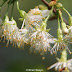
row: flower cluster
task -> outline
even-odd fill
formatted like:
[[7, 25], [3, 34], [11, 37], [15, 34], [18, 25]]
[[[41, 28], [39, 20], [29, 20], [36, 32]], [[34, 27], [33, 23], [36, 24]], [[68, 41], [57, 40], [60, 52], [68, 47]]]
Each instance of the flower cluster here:
[[[51, 1], [49, 5], [51, 6], [49, 10], [47, 9], [41, 10], [39, 7], [32, 9], [27, 13], [24, 11], [19, 9], [19, 4], [17, 0], [12, 1], [14, 0], [9, 0], [8, 4], [8, 8], [6, 14], [4, 18], [4, 19], [3, 21], [0, 17], [0, 33], [1, 41], [3, 37], [4, 38], [3, 42], [5, 42], [5, 40], [7, 40], [7, 44], [6, 46], [7, 48], [10, 43], [14, 45], [13, 46], [20, 48], [24, 48], [24, 44], [30, 44], [30, 51], [33, 52], [33, 51], [38, 52], [43, 55], [45, 52], [46, 54], [48, 50], [52, 55], [53, 53], [57, 54], [57, 50], [58, 51], [62, 52], [61, 59], [58, 59], [58, 62], [53, 65], [47, 69], [50, 69], [54, 67], [55, 67], [56, 70], [61, 71], [62, 69], [66, 71], [68, 70], [68, 71], [72, 70], [72, 59], [68, 60], [66, 59], [67, 55], [66, 54], [68, 53], [64, 51], [68, 50], [70, 54], [72, 53], [69, 48], [69, 44], [72, 44], [72, 17], [67, 10], [63, 7], [61, 3], [56, 3], [57, 0], [55, 0]], [[50, 18], [53, 16], [53, 12], [58, 15], [56, 15], [58, 19], [58, 22], [57, 37], [58, 38], [55, 38], [49, 33], [50, 29], [47, 29], [47, 22], [49, 19]], [[17, 24], [13, 17], [13, 9], [12, 7], [11, 19], [9, 19], [8, 15], [8, 11], [11, 4], [13, 4], [14, 7], [14, 3], [17, 1], [17, 8], [21, 17], [21, 18], [18, 19], [21, 20], [23, 22], [21, 28], [18, 28]], [[66, 24], [63, 19], [61, 9], [65, 11], [68, 14], [69, 18], [69, 25], [66, 25]], [[1, 6], [8, 0], [3, 0], [4, 2]], [[54, 12], [56, 10], [57, 13]], [[64, 53], [65, 52], [65, 56]]]
[[67, 72], [67, 71], [71, 72], [72, 70], [72, 59], [68, 60], [66, 62], [60, 61], [54, 64], [47, 69], [50, 69], [54, 67], [55, 67], [55, 70]]
[[58, 62], [49, 67], [48, 66], [48, 70], [55, 67], [56, 72], [57, 71], [66, 72], [71, 72], [72, 70], [72, 59], [67, 60], [67, 54], [66, 50], [63, 50], [61, 56], [60, 60], [59, 58], [57, 58]]
[[[3, 37], [4, 37], [4, 41], [7, 40], [7, 47], [9, 43], [12, 43], [14, 45], [20, 47], [18, 48], [22, 47], [23, 48], [25, 43], [28, 44], [32, 45], [31, 46], [30, 48], [31, 52], [33, 50], [38, 51], [43, 53], [48, 51], [46, 50], [49, 50], [51, 54], [56, 53], [57, 53], [58, 50], [61, 51], [64, 49], [66, 49], [71, 53], [69, 49], [68, 44], [69, 42], [72, 43], [71, 41], [72, 39], [72, 34], [71, 36], [72, 32], [71, 21], [71, 15], [70, 18], [70, 26], [68, 26], [68, 29], [65, 23], [62, 18], [62, 15], [60, 10], [58, 10], [58, 12], [61, 18], [61, 26], [59, 22], [60, 22], [58, 19], [58, 25], [57, 38], [54, 38], [50, 33], [49, 35], [49, 30], [51, 29], [47, 29], [47, 21], [51, 15], [53, 10], [53, 6], [51, 10], [46, 10], [48, 9], [42, 10], [41, 10], [38, 8], [31, 9], [27, 14], [25, 11], [19, 9], [19, 5], [17, 1], [17, 8], [20, 14], [21, 18], [18, 18], [22, 21], [23, 21], [22, 27], [19, 29], [17, 26], [16, 22], [13, 18], [12, 16], [11, 20], [9, 20], [8, 15], [7, 13], [3, 22], [0, 18], [0, 36]], [[51, 44], [55, 45], [52, 47]], [[66, 35], [63, 34], [65, 33]]]
[[[50, 44], [50, 40], [53, 39], [53, 35], [52, 37], [46, 30], [46, 25], [42, 25], [45, 23], [45, 24], [47, 23], [43, 21], [46, 20], [44, 18], [48, 16], [50, 12], [49, 10], [42, 10], [42, 11], [37, 8], [38, 9], [34, 8], [36, 9], [31, 9], [27, 14], [26, 11], [23, 19], [23, 23], [21, 29], [18, 28], [15, 20], [12, 18], [10, 22], [9, 19], [7, 15], [6, 14], [5, 18], [3, 22], [0, 18], [0, 30], [1, 28], [0, 35], [2, 37], [4, 37], [4, 41], [7, 40], [7, 45], [6, 45], [7, 47], [9, 43], [13, 43], [13, 45], [18, 46], [20, 49], [20, 47], [24, 47], [24, 43], [30, 44], [31, 46], [31, 48], [35, 48], [35, 50], [41, 51], [42, 50], [46, 51], [51, 47]], [[19, 13], [22, 15], [22, 12]], [[45, 29], [43, 29], [44, 26]]]

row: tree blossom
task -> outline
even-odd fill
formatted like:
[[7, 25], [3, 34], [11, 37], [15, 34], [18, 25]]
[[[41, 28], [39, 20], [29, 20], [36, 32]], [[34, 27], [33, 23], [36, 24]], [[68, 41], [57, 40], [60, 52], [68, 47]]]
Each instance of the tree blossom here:
[[72, 59], [67, 60], [67, 53], [66, 49], [64, 49], [61, 54], [61, 58], [59, 58], [61, 59], [57, 58], [58, 62], [49, 67], [48, 66], [48, 70], [55, 67], [56, 72], [57, 71], [61, 71], [64, 72], [62, 71], [67, 72], [71, 72], [72, 70]]
[[17, 28], [16, 23], [13, 19], [12, 21], [7, 20], [9, 21], [4, 21], [2, 27], [1, 25], [2, 30], [1, 28], [2, 32], [1, 38], [2, 37], [4, 37], [4, 43], [6, 39], [7, 41], [7, 47], [10, 41], [11, 44], [13, 41], [13, 39], [15, 35], [18, 30], [18, 26]]
[[35, 9], [31, 9], [27, 14], [25, 18], [25, 22], [24, 20], [25, 24], [25, 26], [28, 30], [29, 29], [30, 32], [32, 32], [36, 30], [33, 28], [37, 27], [41, 27], [40, 26], [43, 21], [43, 18], [47, 17], [49, 15], [50, 11], [48, 10], [43, 10]]
[[19, 29], [18, 33], [17, 31], [14, 37], [13, 38], [13, 45], [18, 46], [18, 48], [24, 48], [24, 44], [27, 43], [27, 40], [25, 36], [27, 31], [26, 29]]
[[35, 9], [31, 9], [28, 13], [28, 15], [31, 15], [29, 16], [34, 15], [39, 15], [43, 17], [41, 18], [43, 18], [49, 15], [50, 11], [46, 9], [45, 10], [41, 10], [38, 8], [33, 8]]
[[25, 25], [26, 29], [27, 29], [31, 32], [35, 31], [35, 27], [40, 27], [40, 26], [42, 22], [42, 17], [39, 15], [32, 15], [34, 16], [29, 16], [26, 18], [25, 19]]
[[65, 40], [66, 38], [67, 42], [72, 44], [72, 26], [70, 26], [68, 30], [68, 34], [65, 35]]
[[52, 48], [50, 52], [51, 54], [56, 53], [58, 52], [56, 51], [60, 51], [60, 53], [63, 49], [67, 49], [71, 55], [71, 52], [68, 47], [68, 42], [67, 44], [66, 39], [61, 39], [63, 40], [55, 40], [54, 46]]
[[50, 69], [51, 69], [55, 67], [56, 68], [54, 69], [59, 71], [63, 69], [63, 67], [64, 69], [65, 67], [64, 72], [66, 71], [66, 69], [70, 71], [71, 72], [72, 70], [72, 59], [67, 60], [66, 62], [60, 61], [56, 63], [49, 67], [47, 68]]
[[53, 36], [49, 34], [49, 33], [44, 30], [40, 28], [36, 28], [38, 29], [33, 33], [32, 34], [30, 37], [30, 45], [31, 45], [30, 49], [33, 50], [33, 47], [36, 51], [47, 52], [47, 50], [50, 50], [51, 46], [50, 47], [50, 42], [53, 43], [54, 41], [54, 40]]

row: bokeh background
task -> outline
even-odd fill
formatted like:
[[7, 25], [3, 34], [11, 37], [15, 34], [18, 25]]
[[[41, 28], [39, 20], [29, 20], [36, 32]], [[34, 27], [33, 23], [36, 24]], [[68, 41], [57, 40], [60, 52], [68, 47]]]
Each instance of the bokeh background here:
[[[30, 55], [29, 50], [30, 46], [29, 45], [25, 45], [24, 50], [18, 48], [12, 47], [12, 45], [7, 46], [9, 47], [5, 47], [6, 45], [7, 40], [5, 43], [1, 42], [0, 43], [0, 72], [26, 72], [26, 69], [31, 69], [29, 68], [34, 69], [43, 69], [44, 71], [45, 72], [56, 72], [54, 71], [56, 70], [52, 69], [48, 71], [47, 68], [48, 67], [53, 64], [57, 61], [56, 58], [56, 57], [60, 57], [60, 53], [59, 51], [55, 57], [55, 55], [51, 55], [49, 51], [48, 53], [44, 55], [46, 58], [45, 60], [42, 60], [42, 56], [41, 56], [38, 54], [31, 53]], [[41, 0], [19, 0], [20, 8], [21, 9], [25, 10], [27, 12], [31, 9], [32, 9], [36, 6], [40, 4], [44, 4], [41, 2]], [[57, 20], [52, 20], [54, 21], [48, 21], [48, 28], [52, 28], [51, 29], [50, 33], [55, 37], [56, 37], [57, 24]], [[59, 0], [63, 5], [70, 13], [72, 16], [72, 0]], [[20, 16], [18, 11], [16, 7], [16, 5], [15, 3], [14, 11], [13, 15], [15, 20], [17, 21], [18, 27], [20, 27], [22, 23], [22, 22], [17, 19], [20, 17]], [[4, 16], [7, 8], [7, 3], [4, 3], [6, 4], [2, 7], [1, 14], [2, 14], [1, 18], [3, 19]], [[67, 14], [63, 11], [63, 15], [66, 20], [68, 19], [68, 18]], [[68, 59], [72, 58], [72, 54], [71, 56], [68, 52]], [[9, 18], [11, 15], [11, 6], [9, 12]], [[72, 48], [71, 50], [72, 47], [70, 45], [70, 49], [72, 52]], [[0, 0], [0, 4], [4, 1]]]

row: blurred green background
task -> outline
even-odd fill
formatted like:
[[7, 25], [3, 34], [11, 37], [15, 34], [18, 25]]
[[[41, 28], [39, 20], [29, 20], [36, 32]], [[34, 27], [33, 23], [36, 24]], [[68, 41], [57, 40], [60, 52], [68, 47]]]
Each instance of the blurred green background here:
[[[47, 68], [48, 67], [56, 62], [56, 57], [60, 57], [60, 52], [58, 52], [57, 56], [49, 54], [51, 53], [49, 52], [43, 56], [47, 57], [46, 58], [45, 60], [42, 60], [42, 56], [38, 55], [40, 54], [35, 54], [33, 53], [29, 54], [29, 47], [30, 47], [29, 45], [25, 45], [24, 50], [22, 50], [18, 48], [12, 47], [12, 45], [9, 45], [9, 47], [5, 47], [6, 45], [6, 43], [0, 42], [0, 72], [26, 72], [26, 69], [31, 69], [29, 68], [34, 69], [43, 69], [44, 71], [45, 72], [55, 72], [54, 69], [48, 71]], [[20, 5], [20, 9], [22, 9], [26, 11], [27, 12], [31, 9], [32, 9], [36, 6], [40, 4], [44, 4], [41, 2], [41, 0], [19, 0]], [[51, 29], [50, 33], [55, 37], [56, 37], [57, 21], [58, 20], [52, 20], [54, 21], [49, 21], [48, 24], [48, 28], [52, 28]], [[70, 13], [72, 16], [72, 0], [59, 0], [63, 5]], [[16, 7], [16, 3], [14, 9], [14, 15], [13, 13], [14, 18], [17, 22], [18, 23], [18, 27], [20, 27], [22, 23], [22, 22], [17, 19], [20, 17], [20, 16], [18, 11]], [[2, 8], [1, 12], [2, 16], [1, 16], [3, 20], [3, 16], [5, 15], [5, 12], [7, 8], [7, 3], [5, 3], [5, 4]], [[68, 17], [66, 13], [64, 11], [63, 14], [64, 18], [68, 19]], [[72, 58], [72, 54], [71, 56], [68, 52], [68, 59]], [[11, 15], [11, 6], [9, 12], [9, 18]], [[0, 0], [0, 4], [4, 1]], [[71, 52], [72, 50], [71, 48], [72, 48], [71, 46], [70, 48]]]

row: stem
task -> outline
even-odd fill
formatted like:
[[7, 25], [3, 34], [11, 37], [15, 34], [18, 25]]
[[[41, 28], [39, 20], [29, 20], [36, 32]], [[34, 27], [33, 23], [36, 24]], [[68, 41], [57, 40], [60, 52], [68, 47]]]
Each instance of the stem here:
[[5, 3], [6, 1], [4, 1], [0, 6], [1, 8]]
[[13, 18], [13, 15], [14, 3], [13, 4], [11, 14], [11, 18]]
[[[49, 8], [47, 9], [51, 10], [51, 8], [46, 0], [40, 0]], [[56, 7], [55, 9], [54, 7], [53, 12], [55, 15], [56, 16], [57, 15], [56, 12]], [[67, 24], [69, 25], [69, 24], [63, 17], [63, 21]], [[53, 18], [56, 19], [57, 19], [57, 17]]]
[[63, 20], [61, 12], [59, 10], [59, 14], [62, 22], [63, 22]]
[[[46, 0], [41, 0], [48, 8], [50, 11], [52, 7], [51, 8]], [[54, 7], [53, 11], [56, 16], [56, 9]]]
[[6, 15], [8, 15], [9, 8], [10, 4], [8, 4], [8, 9], [7, 7]]
[[49, 14], [45, 20], [45, 24], [46, 23], [50, 16]]
[[9, 2], [8, 7], [6, 13], [4, 17], [4, 21], [9, 21], [8, 14], [9, 9], [10, 5], [10, 4]]
[[62, 9], [70, 16], [71, 16], [69, 12], [64, 8]]
[[59, 16], [58, 19], [58, 27], [60, 30], [60, 25]]
[[46, 0], [40, 0], [49, 8], [47, 9], [51, 10], [51, 8]]
[[17, 0], [17, 9], [20, 10], [19, 7], [19, 2]]
[[61, 56], [61, 60], [65, 62], [67, 61], [67, 52], [65, 48], [62, 52]]
[[65, 18], [63, 16], [63, 20], [68, 26], [69, 24]]
[[61, 28], [60, 27], [59, 14], [58, 17], [58, 25], [57, 36], [58, 40], [61, 41], [63, 37]]
[[50, 12], [50, 13], [45, 20], [46, 23], [52, 13], [53, 11], [54, 6], [53, 6]]

